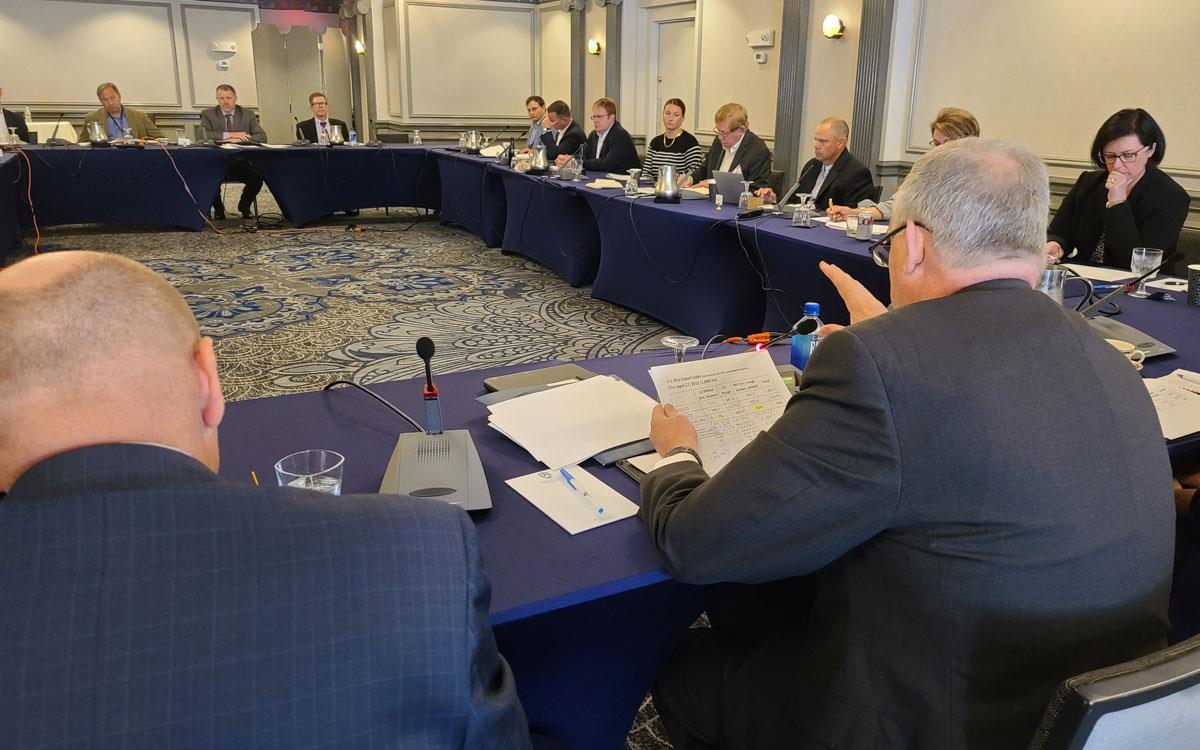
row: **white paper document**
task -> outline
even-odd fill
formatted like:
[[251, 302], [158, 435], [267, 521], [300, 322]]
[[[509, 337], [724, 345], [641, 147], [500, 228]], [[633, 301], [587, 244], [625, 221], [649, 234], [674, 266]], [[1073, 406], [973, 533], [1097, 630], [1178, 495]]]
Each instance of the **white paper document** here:
[[585, 470], [575, 466], [565, 467], [566, 475], [557, 470], [547, 470], [507, 480], [506, 483], [570, 534], [575, 534], [633, 516], [638, 510], [637, 506]]
[[1185, 383], [1173, 374], [1160, 378], [1143, 380], [1149, 391], [1156, 409], [1164, 437], [1169, 440], [1183, 437], [1200, 431], [1200, 395], [1185, 387]]
[[769, 354], [765, 350], [655, 367], [649, 371], [661, 402], [670, 403], [687, 416], [697, 430], [699, 441], [698, 446], [705, 470], [711, 475], [715, 474], [760, 432], [770, 427], [782, 414], [790, 396]]
[[596, 376], [591, 378], [490, 405], [489, 424], [530, 452], [534, 457], [552, 469], [579, 463], [603, 451], [648, 437], [650, 418], [656, 401], [621, 380], [610, 376]]
[[1105, 267], [1077, 264], [1063, 263], [1062, 266], [1069, 269], [1086, 278], [1094, 281], [1111, 282], [1134, 279], [1138, 275], [1127, 269], [1117, 269]]

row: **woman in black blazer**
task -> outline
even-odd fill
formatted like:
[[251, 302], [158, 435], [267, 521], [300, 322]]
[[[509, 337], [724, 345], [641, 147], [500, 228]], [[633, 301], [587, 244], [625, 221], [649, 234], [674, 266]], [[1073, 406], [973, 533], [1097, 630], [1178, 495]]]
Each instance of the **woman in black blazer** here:
[[1156, 247], [1168, 254], [1174, 249], [1187, 214], [1190, 198], [1182, 187], [1158, 168], [1165, 154], [1165, 136], [1150, 114], [1141, 108], [1121, 110], [1106, 120], [1095, 137], [1091, 151], [1092, 162], [1103, 171], [1084, 172], [1065, 198], [1050, 224], [1047, 235], [1046, 252], [1049, 261], [1073, 258], [1077, 262], [1129, 268], [1133, 247]]

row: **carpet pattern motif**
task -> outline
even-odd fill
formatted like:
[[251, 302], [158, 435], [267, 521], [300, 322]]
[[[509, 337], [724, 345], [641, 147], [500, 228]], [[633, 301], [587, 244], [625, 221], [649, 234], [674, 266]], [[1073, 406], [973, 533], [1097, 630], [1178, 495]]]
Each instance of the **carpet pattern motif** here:
[[[142, 262], [168, 279], [183, 293], [199, 321], [202, 334], [214, 338], [227, 401], [317, 390], [336, 378], [367, 383], [416, 377], [424, 369], [414, 350], [416, 338], [428, 334], [438, 345], [435, 363], [439, 372], [474, 370], [504, 364], [603, 357], [661, 348], [660, 338], [675, 332], [654, 319], [590, 297], [590, 288], [573, 289], [558, 276], [533, 261], [485, 248], [478, 238], [417, 211], [364, 211], [358, 218], [333, 220], [311, 229], [245, 232], [238, 221], [219, 222], [222, 234], [80, 226], [50, 228], [43, 235], [42, 250], [91, 249], [118, 253]], [[625, 748], [629, 750], [670, 748], [648, 697], [635, 721]], [[266, 190], [258, 201], [263, 212], [278, 211]], [[344, 231], [350, 221], [363, 228], [362, 232]]]

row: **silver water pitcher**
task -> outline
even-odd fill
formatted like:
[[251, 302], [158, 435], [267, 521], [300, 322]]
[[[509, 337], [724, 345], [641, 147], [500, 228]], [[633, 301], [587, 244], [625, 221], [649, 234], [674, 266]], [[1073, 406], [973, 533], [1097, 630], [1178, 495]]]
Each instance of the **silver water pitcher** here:
[[89, 142], [94, 143], [107, 143], [108, 139], [106, 131], [103, 125], [99, 122], [92, 121], [88, 125], [88, 130]]
[[676, 167], [672, 165], [664, 165], [659, 168], [655, 188], [655, 203], [677, 203], [680, 199], [680, 190]]
[[536, 171], [545, 172], [548, 168], [548, 162], [546, 148], [544, 145], [539, 145], [534, 148], [531, 164], [530, 171]]
[[329, 138], [329, 143], [332, 145], [340, 145], [345, 143], [345, 137], [342, 131], [341, 125], [335, 124], [331, 124]]
[[471, 130], [467, 132], [466, 143], [466, 150], [471, 151], [478, 152], [482, 147], [483, 140], [480, 132], [476, 130]]

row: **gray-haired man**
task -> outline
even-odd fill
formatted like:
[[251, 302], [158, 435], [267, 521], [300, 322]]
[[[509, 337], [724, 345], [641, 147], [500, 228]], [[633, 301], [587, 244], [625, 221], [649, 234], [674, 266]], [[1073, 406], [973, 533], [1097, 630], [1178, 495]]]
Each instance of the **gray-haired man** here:
[[[669, 405], [656, 407], [649, 436], [664, 457], [644, 481], [641, 514], [667, 568], [683, 581], [758, 583], [814, 573], [817, 595], [806, 626], [793, 620], [753, 637], [716, 629], [689, 630], [659, 678], [654, 698], [676, 747], [809, 748], [941, 747], [1008, 748], [1028, 745], [1053, 688], [1067, 676], [1148, 653], [1164, 643], [1173, 540], [1171, 471], [1153, 407], [1136, 371], [1077, 315], [1031, 288], [1042, 264], [1049, 187], [1044, 167], [1034, 154], [1005, 142], [970, 138], [943, 145], [918, 160], [898, 193], [889, 236], [875, 251], [889, 269], [893, 307], [888, 311], [839, 268], [823, 266], [847, 302], [853, 325], [829, 335], [814, 354], [796, 395], [779, 421], [711, 479], [687, 450], [698, 446], [694, 428]], [[1079, 445], [1099, 420], [1104, 439]]]

